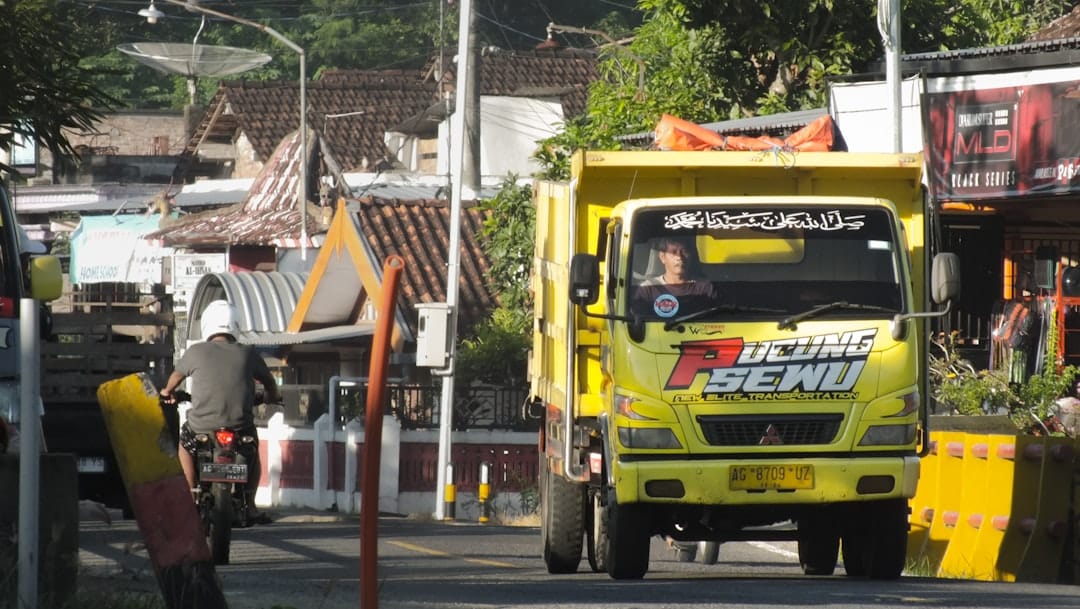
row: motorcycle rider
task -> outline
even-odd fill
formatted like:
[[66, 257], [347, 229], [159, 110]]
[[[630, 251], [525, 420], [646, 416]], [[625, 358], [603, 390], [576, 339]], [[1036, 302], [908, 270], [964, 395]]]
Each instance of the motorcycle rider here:
[[[261, 356], [253, 349], [238, 342], [239, 329], [235, 307], [223, 300], [214, 300], [203, 310], [200, 322], [202, 342], [191, 345], [181, 357], [159, 394], [168, 404], [177, 402], [173, 392], [187, 377], [191, 377], [191, 405], [179, 435], [179, 459], [189, 488], [196, 490], [195, 463], [195, 436], [199, 433], [211, 433], [219, 427], [232, 427], [239, 433], [257, 437], [253, 411], [255, 396], [254, 380], [263, 384], [266, 403], [280, 403], [280, 396], [276, 382]], [[268, 519], [256, 510], [254, 501], [261, 471], [257, 447], [248, 458], [249, 481], [246, 488], [249, 522], [264, 522]]]

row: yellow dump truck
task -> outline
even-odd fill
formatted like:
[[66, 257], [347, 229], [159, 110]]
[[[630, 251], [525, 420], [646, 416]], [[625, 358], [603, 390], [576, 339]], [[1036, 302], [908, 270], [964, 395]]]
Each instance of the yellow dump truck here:
[[832, 574], [841, 552], [847, 574], [894, 579], [904, 570], [909, 499], [915, 492], [926, 431], [925, 318], [943, 314], [959, 290], [957, 256], [943, 252], [929, 260], [930, 232], [919, 156], [894, 154], [622, 151], [576, 153], [569, 181], [536, 184], [536, 245], [532, 284], [536, 304], [529, 409], [544, 420], [540, 441], [543, 556], [550, 573], [577, 572], [584, 548], [590, 567], [618, 579], [640, 579], [648, 570], [651, 538], [658, 535], [674, 541], [796, 540], [805, 574]]

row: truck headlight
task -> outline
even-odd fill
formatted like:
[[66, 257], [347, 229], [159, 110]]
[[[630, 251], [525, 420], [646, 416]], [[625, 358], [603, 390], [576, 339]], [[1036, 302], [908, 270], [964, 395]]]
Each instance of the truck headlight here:
[[618, 427], [618, 435], [620, 443], [629, 448], [668, 449], [678, 449], [682, 447], [676, 436], [670, 428], [640, 428]]
[[908, 423], [904, 424], [873, 425], [868, 428], [859, 442], [859, 446], [902, 445], [907, 445], [914, 441], [916, 429], [915, 423]]

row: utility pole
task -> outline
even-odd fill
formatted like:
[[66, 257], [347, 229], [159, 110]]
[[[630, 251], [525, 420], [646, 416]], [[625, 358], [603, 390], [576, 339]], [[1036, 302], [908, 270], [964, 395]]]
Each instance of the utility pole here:
[[444, 508], [447, 466], [450, 462], [451, 440], [451, 429], [453, 414], [454, 374], [458, 312], [457, 304], [460, 250], [460, 231], [466, 136], [466, 101], [470, 93], [469, 88], [470, 80], [467, 57], [469, 53], [471, 34], [470, 26], [474, 18], [472, 0], [462, 0], [459, 24], [458, 67], [456, 75], [455, 110], [451, 118], [450, 156], [451, 188], [450, 225], [448, 253], [446, 301], [449, 310], [448, 335], [449, 362], [447, 368], [439, 373], [444, 374], [440, 405], [439, 440], [435, 517], [440, 521], [446, 516]]
[[892, 143], [894, 153], [902, 152], [903, 143], [902, 122], [902, 74], [900, 68], [900, 59], [902, 51], [901, 38], [901, 13], [900, 0], [878, 0], [878, 24], [885, 51], [887, 88], [889, 92], [888, 106], [893, 134]]

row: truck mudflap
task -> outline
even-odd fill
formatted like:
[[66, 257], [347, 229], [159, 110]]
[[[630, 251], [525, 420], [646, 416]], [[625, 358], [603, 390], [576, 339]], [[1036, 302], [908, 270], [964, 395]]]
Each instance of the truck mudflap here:
[[914, 496], [919, 476], [919, 458], [915, 455], [900, 457], [882, 457], [749, 460], [668, 460], [618, 461], [614, 469], [616, 491], [620, 501], [626, 503], [673, 503], [704, 505], [805, 504], [879, 500], [893, 498], [910, 498]]

